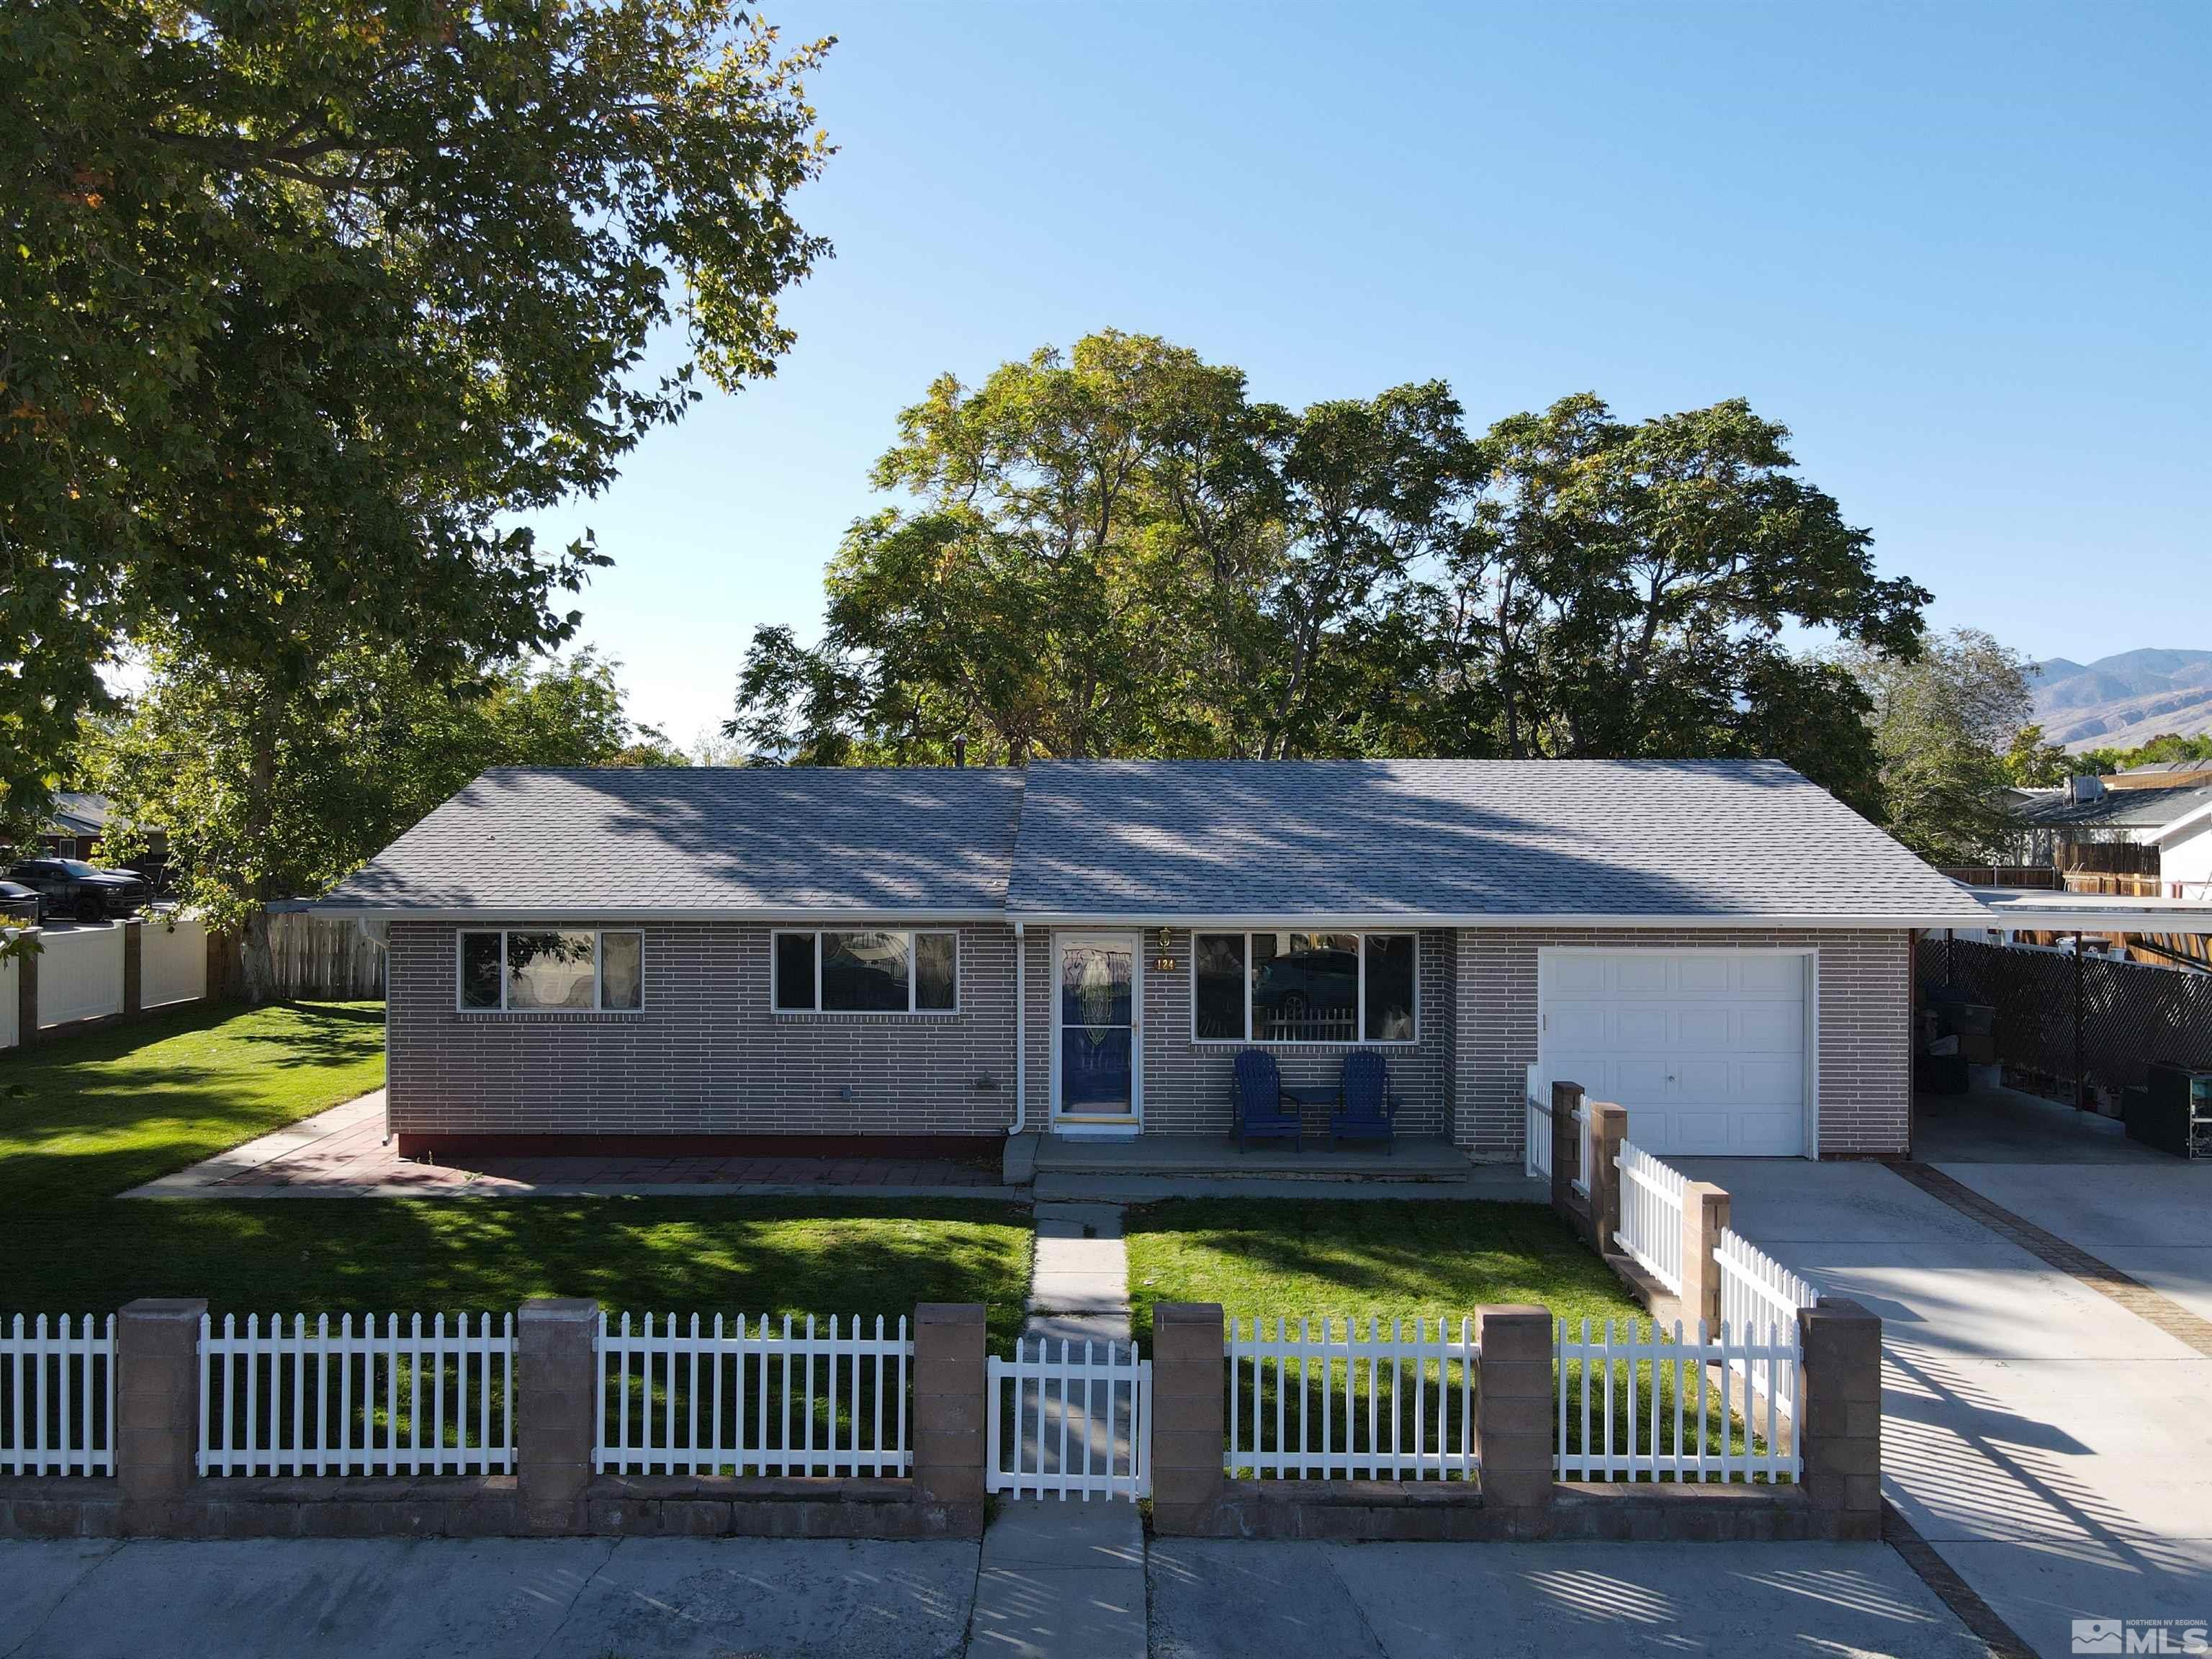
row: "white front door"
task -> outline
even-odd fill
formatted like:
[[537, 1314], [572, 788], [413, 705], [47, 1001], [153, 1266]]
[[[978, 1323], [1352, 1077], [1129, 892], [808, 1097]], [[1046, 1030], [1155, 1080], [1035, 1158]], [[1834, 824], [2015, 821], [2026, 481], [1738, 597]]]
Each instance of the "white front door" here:
[[1054, 939], [1052, 1097], [1055, 1123], [1073, 1127], [1133, 1128], [1141, 1116], [1141, 939], [1136, 933], [1067, 933]]
[[1733, 949], [1586, 951], [1561, 949], [1540, 953], [1540, 1046], [1544, 1080], [1579, 1083], [1589, 1098], [1627, 1108], [1629, 1139], [1655, 1155], [1802, 1156], [1808, 1146], [1811, 958], [1806, 954]]

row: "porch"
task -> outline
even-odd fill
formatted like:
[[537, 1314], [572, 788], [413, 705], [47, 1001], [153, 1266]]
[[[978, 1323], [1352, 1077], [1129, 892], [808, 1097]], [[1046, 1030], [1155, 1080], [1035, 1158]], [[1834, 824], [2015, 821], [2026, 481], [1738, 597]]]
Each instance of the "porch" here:
[[1481, 1199], [1545, 1202], [1543, 1184], [1528, 1180], [1519, 1165], [1477, 1164], [1458, 1148], [1439, 1137], [1401, 1136], [1392, 1147], [1347, 1145], [1332, 1151], [1323, 1140], [1300, 1152], [1281, 1143], [1266, 1143], [1242, 1151], [1228, 1135], [1164, 1133], [1109, 1139], [1029, 1133], [1009, 1138], [1002, 1178], [1010, 1186], [1032, 1185], [1038, 1199], [1128, 1201], [1199, 1194]]

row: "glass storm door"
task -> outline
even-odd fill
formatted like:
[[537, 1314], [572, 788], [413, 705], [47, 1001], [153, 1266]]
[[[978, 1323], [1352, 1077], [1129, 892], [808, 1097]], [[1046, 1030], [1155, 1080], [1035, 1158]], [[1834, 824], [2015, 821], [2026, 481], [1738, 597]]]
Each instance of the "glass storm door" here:
[[1061, 1117], [1127, 1119], [1134, 1115], [1137, 937], [1133, 935], [1067, 937], [1059, 941], [1056, 1014], [1058, 1042], [1056, 1105]]

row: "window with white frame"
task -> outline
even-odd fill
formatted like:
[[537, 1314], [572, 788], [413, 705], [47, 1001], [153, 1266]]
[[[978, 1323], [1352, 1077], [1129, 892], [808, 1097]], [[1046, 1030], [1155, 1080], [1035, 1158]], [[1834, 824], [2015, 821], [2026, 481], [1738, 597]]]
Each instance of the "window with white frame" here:
[[636, 1011], [642, 1007], [642, 932], [635, 930], [520, 929], [462, 930], [458, 939], [458, 1004], [465, 1012], [595, 1011]]
[[958, 1011], [958, 939], [956, 931], [845, 930], [776, 931], [772, 937], [772, 1006], [779, 1012], [951, 1013]]
[[1193, 937], [1193, 1036], [1201, 1042], [1410, 1043], [1416, 1040], [1418, 936], [1411, 933], [1315, 933], [1255, 931], [1237, 933], [1199, 932]]

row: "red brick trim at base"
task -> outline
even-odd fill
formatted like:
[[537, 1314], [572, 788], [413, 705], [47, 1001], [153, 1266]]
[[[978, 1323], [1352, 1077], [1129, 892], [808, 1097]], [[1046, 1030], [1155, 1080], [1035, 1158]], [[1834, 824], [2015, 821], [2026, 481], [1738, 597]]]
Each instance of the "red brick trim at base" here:
[[[0, 1479], [0, 1539], [153, 1536], [183, 1539], [528, 1536], [514, 1476], [228, 1478], [197, 1480], [186, 1493], [126, 1526], [116, 1481], [100, 1478], [48, 1476]], [[672, 1477], [651, 1478], [600, 1475], [584, 1489], [580, 1532], [592, 1535], [916, 1539], [981, 1536], [983, 1510], [927, 1502], [909, 1479]]]
[[1003, 1145], [1004, 1135], [738, 1134], [400, 1133], [396, 1137], [398, 1156], [441, 1163], [477, 1158], [811, 1158], [848, 1160], [940, 1158], [996, 1164]]

